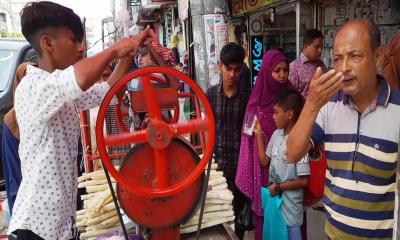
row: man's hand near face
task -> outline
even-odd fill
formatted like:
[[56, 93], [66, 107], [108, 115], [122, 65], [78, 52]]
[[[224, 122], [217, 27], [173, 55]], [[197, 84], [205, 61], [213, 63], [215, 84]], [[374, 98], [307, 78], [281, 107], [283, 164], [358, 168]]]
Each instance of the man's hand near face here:
[[340, 89], [343, 79], [343, 74], [333, 69], [324, 74], [322, 74], [321, 68], [317, 68], [316, 72], [310, 83], [309, 94], [300, 116], [297, 122], [289, 134], [287, 142], [287, 160], [291, 163], [297, 163], [312, 147], [310, 142], [313, 126], [320, 110]]
[[310, 105], [313, 110], [318, 112], [340, 89], [343, 78], [343, 74], [333, 69], [322, 75], [322, 69], [318, 67], [310, 83], [309, 90], [309, 94], [307, 99], [306, 104]]

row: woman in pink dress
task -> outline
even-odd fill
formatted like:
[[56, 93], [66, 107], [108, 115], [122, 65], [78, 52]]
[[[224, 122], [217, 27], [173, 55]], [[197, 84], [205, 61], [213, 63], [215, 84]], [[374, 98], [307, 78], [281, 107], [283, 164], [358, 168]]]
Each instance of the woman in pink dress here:
[[[273, 118], [273, 106], [272, 101], [277, 93], [284, 89], [290, 88], [294, 88], [292, 84], [288, 81], [289, 66], [286, 57], [280, 52], [276, 50], [269, 50], [264, 54], [261, 68], [257, 77], [256, 83], [247, 106], [246, 113], [244, 121], [244, 125], [250, 126], [255, 116], [256, 116], [261, 125], [264, 137], [264, 142], [267, 144], [276, 128]], [[257, 143], [253, 133], [251, 136], [242, 132], [241, 147], [235, 184], [250, 200], [252, 204], [252, 209], [256, 220], [255, 227], [255, 240], [262, 240], [263, 214], [261, 199], [261, 186], [267, 186], [269, 169], [268, 166], [261, 166], [257, 150]], [[273, 75], [278, 76], [280, 78], [274, 78]]]

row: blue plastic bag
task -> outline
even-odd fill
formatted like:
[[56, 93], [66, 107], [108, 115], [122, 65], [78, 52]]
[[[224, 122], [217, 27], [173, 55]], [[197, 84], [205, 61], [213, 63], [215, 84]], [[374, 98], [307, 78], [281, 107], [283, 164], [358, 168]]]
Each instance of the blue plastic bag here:
[[261, 188], [261, 192], [262, 204], [264, 212], [263, 236], [263, 240], [288, 240], [288, 232], [286, 223], [283, 217], [280, 209], [282, 202], [282, 197], [278, 195], [271, 197], [270, 193], [268, 188]]

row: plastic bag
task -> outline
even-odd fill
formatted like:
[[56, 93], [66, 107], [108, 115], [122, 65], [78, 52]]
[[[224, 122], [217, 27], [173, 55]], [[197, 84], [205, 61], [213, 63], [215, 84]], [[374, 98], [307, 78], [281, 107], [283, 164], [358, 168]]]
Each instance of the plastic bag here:
[[237, 217], [236, 216], [235, 223], [236, 221], [236, 226], [241, 229], [246, 231], [250, 231], [254, 230], [253, 214], [251, 208], [251, 203], [248, 201], [247, 201]]

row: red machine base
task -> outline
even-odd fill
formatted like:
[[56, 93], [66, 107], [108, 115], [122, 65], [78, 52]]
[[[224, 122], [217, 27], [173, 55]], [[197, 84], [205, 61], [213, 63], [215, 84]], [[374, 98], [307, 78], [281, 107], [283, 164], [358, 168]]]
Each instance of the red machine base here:
[[[191, 186], [176, 194], [171, 196], [159, 198], [138, 195], [131, 192], [119, 184], [117, 186], [118, 198], [122, 207], [127, 215], [133, 220], [141, 225], [152, 229], [156, 236], [164, 234], [173, 234], [173, 229], [179, 227], [180, 223], [189, 217], [197, 208], [200, 197], [202, 182], [203, 178], [198, 178]], [[156, 174], [154, 151], [150, 144], [139, 144], [134, 146], [124, 161], [122, 165], [119, 173], [133, 182], [138, 185], [151, 188], [155, 188]], [[198, 156], [190, 146], [182, 140], [178, 139], [173, 139], [168, 147], [165, 149], [167, 158], [169, 182], [170, 185], [180, 181], [189, 175], [195, 168], [199, 160]], [[178, 238], [164, 238], [161, 239], [180, 239]]]

